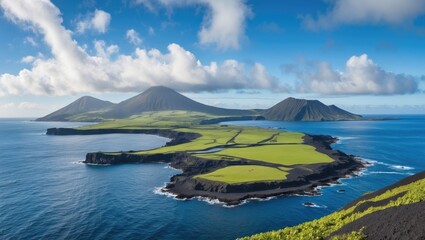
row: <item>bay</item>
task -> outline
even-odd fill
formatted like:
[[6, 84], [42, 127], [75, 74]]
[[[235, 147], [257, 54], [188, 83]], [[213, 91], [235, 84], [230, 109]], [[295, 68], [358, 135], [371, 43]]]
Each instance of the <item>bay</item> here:
[[[199, 200], [181, 201], [159, 194], [155, 191], [179, 171], [169, 168], [164, 164], [131, 164], [115, 166], [90, 166], [79, 163], [87, 152], [102, 151], [139, 150], [155, 148], [164, 145], [168, 139], [142, 134], [120, 134], [81, 136], [46, 136], [44, 131], [50, 127], [71, 127], [83, 125], [84, 123], [33, 122], [26, 119], [0, 119], [0, 239], [192, 239], [231, 239], [259, 232], [273, 230], [291, 226], [329, 214], [366, 192], [376, 190], [414, 173], [425, 170], [425, 115], [404, 115], [395, 117], [400, 120], [382, 121], [331, 122], [282, 122], [260, 121], [229, 122], [224, 124], [255, 126], [336, 136], [341, 140], [332, 147], [348, 153], [356, 155], [374, 164], [357, 177], [341, 180], [342, 184], [321, 189], [323, 195], [314, 197], [300, 196], [280, 197], [266, 201], [251, 201], [238, 207], [228, 208], [216, 203]], [[313, 202], [317, 207], [304, 207], [303, 202]], [[345, 192], [339, 193], [342, 188]]]

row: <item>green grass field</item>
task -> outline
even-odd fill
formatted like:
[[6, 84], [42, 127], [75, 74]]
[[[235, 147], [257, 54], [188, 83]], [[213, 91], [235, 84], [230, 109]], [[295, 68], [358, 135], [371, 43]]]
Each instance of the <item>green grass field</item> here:
[[197, 154], [196, 156], [203, 158], [210, 158], [212, 154], [214, 159], [220, 159], [220, 157], [229, 157], [254, 160], [288, 166], [300, 164], [305, 164], [328, 163], [334, 160], [327, 155], [317, 152], [314, 147], [309, 145], [303, 144], [292, 144], [290, 145], [269, 145], [257, 146], [242, 148], [228, 148], [218, 152], [207, 154]]
[[113, 120], [108, 121], [93, 125], [91, 125], [78, 128], [83, 130], [94, 129], [106, 129], [110, 128], [129, 129], [138, 129], [161, 128], [175, 128], [190, 127], [196, 125], [198, 125], [200, 121], [218, 117], [202, 113], [183, 111], [176, 110], [177, 111], [147, 112], [137, 116], [133, 116], [127, 119]]
[[238, 133], [239, 129], [232, 128], [226, 127], [217, 127], [215, 124], [213, 127], [206, 125], [208, 126], [200, 126], [196, 128], [183, 128], [175, 129], [176, 131], [185, 132], [192, 132], [201, 134], [202, 136], [188, 143], [173, 146], [169, 146], [156, 149], [152, 150], [144, 151], [137, 152], [137, 154], [146, 154], [165, 153], [180, 152], [184, 151], [188, 152], [193, 151], [199, 151], [219, 146], [226, 145], [228, 141]]
[[237, 184], [249, 182], [262, 182], [266, 181], [282, 180], [286, 179], [287, 172], [283, 170], [277, 168], [261, 166], [257, 165], [242, 165], [240, 166], [229, 166], [215, 171], [210, 173], [195, 176], [195, 178], [201, 178], [213, 181], [223, 182], [231, 184]]
[[[186, 152], [190, 153], [197, 157], [210, 160], [225, 160], [230, 161], [244, 159], [279, 165], [283, 168], [274, 168], [256, 165], [249, 166], [249, 172], [245, 166], [234, 166], [218, 170], [212, 173], [196, 176], [202, 178], [235, 184], [244, 182], [267, 181], [282, 179], [286, 176], [286, 171], [282, 169], [296, 165], [303, 165], [333, 162], [332, 158], [324, 154], [317, 152], [313, 146], [304, 144], [303, 133], [258, 128], [227, 125], [200, 125], [199, 121], [215, 118], [206, 114], [183, 111], [165, 111], [163, 112], [151, 112], [121, 120], [115, 120], [93, 125], [81, 127], [81, 130], [96, 129], [171, 129], [175, 131], [197, 133], [202, 136], [190, 142], [172, 146], [166, 146], [151, 150], [134, 152], [130, 154], [150, 154]], [[211, 153], [197, 153], [197, 152], [221, 146], [223, 150]]]

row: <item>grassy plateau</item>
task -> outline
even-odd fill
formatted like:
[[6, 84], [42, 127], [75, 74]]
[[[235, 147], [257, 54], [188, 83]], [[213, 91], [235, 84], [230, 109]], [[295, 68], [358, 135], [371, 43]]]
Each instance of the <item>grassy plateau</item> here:
[[[239, 160], [251, 160], [256, 163], [248, 166], [231, 166], [216, 170], [212, 172], [195, 176], [197, 178], [233, 184], [237, 184], [249, 182], [264, 182], [278, 180], [284, 180], [289, 171], [295, 166], [322, 163], [329, 163], [335, 161], [327, 155], [316, 151], [315, 147], [305, 144], [303, 139], [304, 133], [282, 131], [278, 130], [226, 125], [204, 125], [198, 124], [203, 120], [216, 118], [218, 117], [201, 113], [182, 111], [165, 111], [163, 112], [151, 112], [121, 120], [114, 120], [88, 126], [81, 127], [80, 130], [107, 129], [167, 129], [179, 132], [199, 133], [201, 136], [189, 142], [171, 146], [166, 146], [146, 151], [131, 152], [131, 154], [147, 155], [155, 154], [185, 152], [202, 159], [234, 161]], [[119, 153], [106, 153], [110, 155]]]

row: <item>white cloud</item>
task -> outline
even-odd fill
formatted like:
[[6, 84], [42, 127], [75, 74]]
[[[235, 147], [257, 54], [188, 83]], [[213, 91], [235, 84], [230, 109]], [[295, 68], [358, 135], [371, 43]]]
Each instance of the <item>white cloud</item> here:
[[303, 23], [308, 29], [315, 30], [334, 28], [340, 25], [351, 24], [364, 24], [368, 23], [379, 24], [386, 24], [399, 25], [411, 21], [415, 18], [425, 13], [425, 0], [331, 0], [333, 1], [328, 1], [332, 6], [329, 11], [324, 14], [320, 14], [315, 18], [309, 15], [303, 17]]
[[[70, 91], [66, 89], [72, 84], [85, 85], [81, 71], [85, 68], [84, 62], [88, 61], [87, 56], [84, 52], [71, 37], [70, 32], [61, 25], [60, 11], [48, 0], [29, 1], [19, 0], [0, 0], [0, 6], [5, 10], [5, 16], [16, 23], [20, 24], [29, 25], [42, 34], [46, 43], [48, 44], [54, 57], [46, 60], [40, 59], [36, 59], [31, 70], [25, 69], [21, 70], [17, 76], [8, 74], [4, 74], [0, 76], [0, 94], [16, 94], [23, 93], [27, 91], [40, 94], [45, 93], [50, 93], [63, 94]], [[64, 80], [73, 79], [73, 83]], [[59, 78], [65, 79], [60, 82]]]
[[232, 48], [237, 50], [240, 46], [242, 41], [245, 37], [245, 20], [252, 15], [250, 8], [245, 4], [245, 0], [135, 0], [135, 4], [142, 4], [152, 11], [155, 7], [155, 3], [170, 8], [197, 5], [207, 6], [207, 10], [200, 30], [198, 34], [200, 44], [207, 45], [214, 44], [220, 49], [224, 50]]
[[[29, 1], [23, 0], [0, 0], [0, 5], [5, 11], [7, 17], [16, 23], [29, 25], [44, 36], [44, 40], [51, 49], [52, 57], [48, 59], [40, 57], [35, 58], [30, 69], [23, 69], [17, 75], [5, 74], [0, 75], [0, 95], [23, 94], [34, 94], [65, 95], [92, 92], [108, 92], [121, 91], [138, 92], [155, 85], [164, 85], [180, 91], [190, 92], [203, 91], [213, 91], [227, 89], [261, 89], [265, 88], [280, 89], [276, 78], [272, 77], [261, 64], [257, 63], [250, 68], [235, 60], [226, 60], [221, 63], [212, 62], [206, 65], [202, 64], [193, 53], [186, 50], [177, 44], [170, 44], [164, 54], [155, 48], [150, 50], [137, 48], [132, 55], [123, 55], [118, 52], [118, 45], [108, 45], [103, 41], [94, 41], [94, 47], [97, 55], [90, 55], [72, 39], [71, 32], [63, 27], [59, 10], [48, 0]], [[286, 88], [281, 88], [283, 92]]]
[[134, 29], [130, 29], [126, 32], [126, 36], [129, 41], [136, 46], [138, 46], [142, 43], [142, 39], [140, 38], [138, 33]]
[[77, 32], [79, 33], [83, 33], [88, 30], [93, 30], [98, 32], [99, 33], [104, 33], [106, 32], [111, 20], [111, 15], [105, 11], [96, 9], [94, 12], [85, 17], [85, 19], [77, 23]]
[[35, 57], [33, 56], [25, 56], [27, 57], [23, 57], [21, 60], [22, 63], [30, 63], [34, 61], [35, 59]]
[[8, 103], [0, 104], [0, 117], [30, 117], [39, 116], [40, 112], [45, 113], [47, 113], [55, 109], [54, 107], [48, 107], [43, 105], [35, 104], [37, 103], [25, 102], [16, 103], [14, 102], [10, 102]]
[[34, 39], [34, 38], [28, 36], [28, 37], [25, 38], [24, 41], [25, 44], [29, 44], [34, 47], [37, 46], [37, 43]]
[[15, 109], [24, 110], [28, 110], [37, 109], [38, 107], [38, 105], [34, 103], [26, 102], [22, 102], [18, 104], [17, 103], [9, 102], [11, 103], [7, 103], [0, 105], [0, 109], [3, 110], [9, 109], [13, 110]]
[[333, 69], [329, 63], [325, 62], [312, 62], [303, 64], [296, 66], [283, 66], [287, 72], [296, 74], [299, 80], [297, 90], [300, 92], [309, 92], [333, 95], [338, 94], [348, 94], [359, 95], [363, 94], [380, 95], [403, 94], [411, 94], [418, 91], [418, 83], [414, 76], [402, 74], [397, 74], [386, 71], [376, 64], [365, 54], [358, 56], [352, 56], [346, 63], [345, 70], [341, 72]]
[[216, 44], [221, 49], [233, 48], [236, 49], [240, 47], [240, 42], [244, 35], [245, 25], [245, 20], [250, 11], [243, 1], [236, 0], [230, 1], [204, 0], [203, 2], [207, 3], [211, 12], [204, 18], [204, 22], [200, 32], [199, 33], [199, 39], [201, 44]]
[[116, 45], [111, 45], [107, 46], [107, 45], [104, 41], [100, 40], [95, 40], [93, 43], [96, 51], [96, 55], [101, 58], [107, 59], [111, 57], [111, 55], [116, 54], [119, 52], [119, 47]]

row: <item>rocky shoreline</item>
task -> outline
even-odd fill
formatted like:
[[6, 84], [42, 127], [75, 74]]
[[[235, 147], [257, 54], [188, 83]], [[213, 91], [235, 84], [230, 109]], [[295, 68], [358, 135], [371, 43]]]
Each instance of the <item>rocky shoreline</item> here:
[[250, 160], [233, 161], [196, 159], [187, 155], [182, 158], [175, 158], [170, 164], [173, 168], [181, 169], [184, 173], [173, 176], [170, 181], [162, 191], [174, 194], [176, 198], [185, 199], [199, 196], [218, 200], [228, 205], [236, 205], [247, 199], [256, 198], [266, 198], [275, 196], [300, 194], [301, 195], [307, 195], [317, 194], [316, 187], [337, 183], [338, 179], [352, 175], [364, 167], [363, 163], [351, 155], [348, 155], [340, 151], [332, 150], [330, 145], [337, 140], [329, 136], [306, 135], [305, 142], [316, 147], [318, 151], [327, 154], [335, 160], [332, 164], [317, 164], [294, 166], [294, 169], [290, 170], [286, 180], [280, 181], [250, 183], [238, 184], [229, 184], [205, 180], [206, 179], [193, 178], [194, 175], [212, 171], [227, 166], [253, 164], [265, 165], [264, 163]]
[[[204, 197], [221, 201], [228, 205], [236, 205], [247, 199], [254, 198], [266, 198], [274, 196], [289, 194], [314, 194], [316, 187], [335, 183], [339, 179], [350, 175], [364, 167], [363, 163], [351, 155], [332, 149], [331, 146], [337, 139], [330, 136], [320, 135], [307, 135], [303, 138], [305, 143], [316, 147], [317, 151], [326, 154], [335, 160], [333, 163], [292, 166], [286, 180], [280, 181], [234, 184], [230, 184], [205, 180], [193, 176], [228, 166], [235, 165], [252, 165], [277, 166], [273, 164], [244, 159], [238, 161], [214, 160], [199, 158], [185, 152], [179, 152], [168, 154], [136, 155], [130, 152], [111, 154], [99, 152], [87, 153], [84, 163], [90, 164], [109, 165], [128, 163], [168, 163], [171, 167], [182, 170], [182, 173], [171, 177], [170, 181], [161, 191], [174, 194], [176, 198], [183, 199], [198, 197]], [[107, 129], [83, 130], [64, 128], [47, 129], [47, 135], [83, 135], [117, 133], [140, 133], [157, 135], [173, 139], [166, 145], [174, 145], [191, 141], [201, 135], [194, 133], [184, 133], [166, 129], [143, 129], [139, 130], [119, 129]]]

